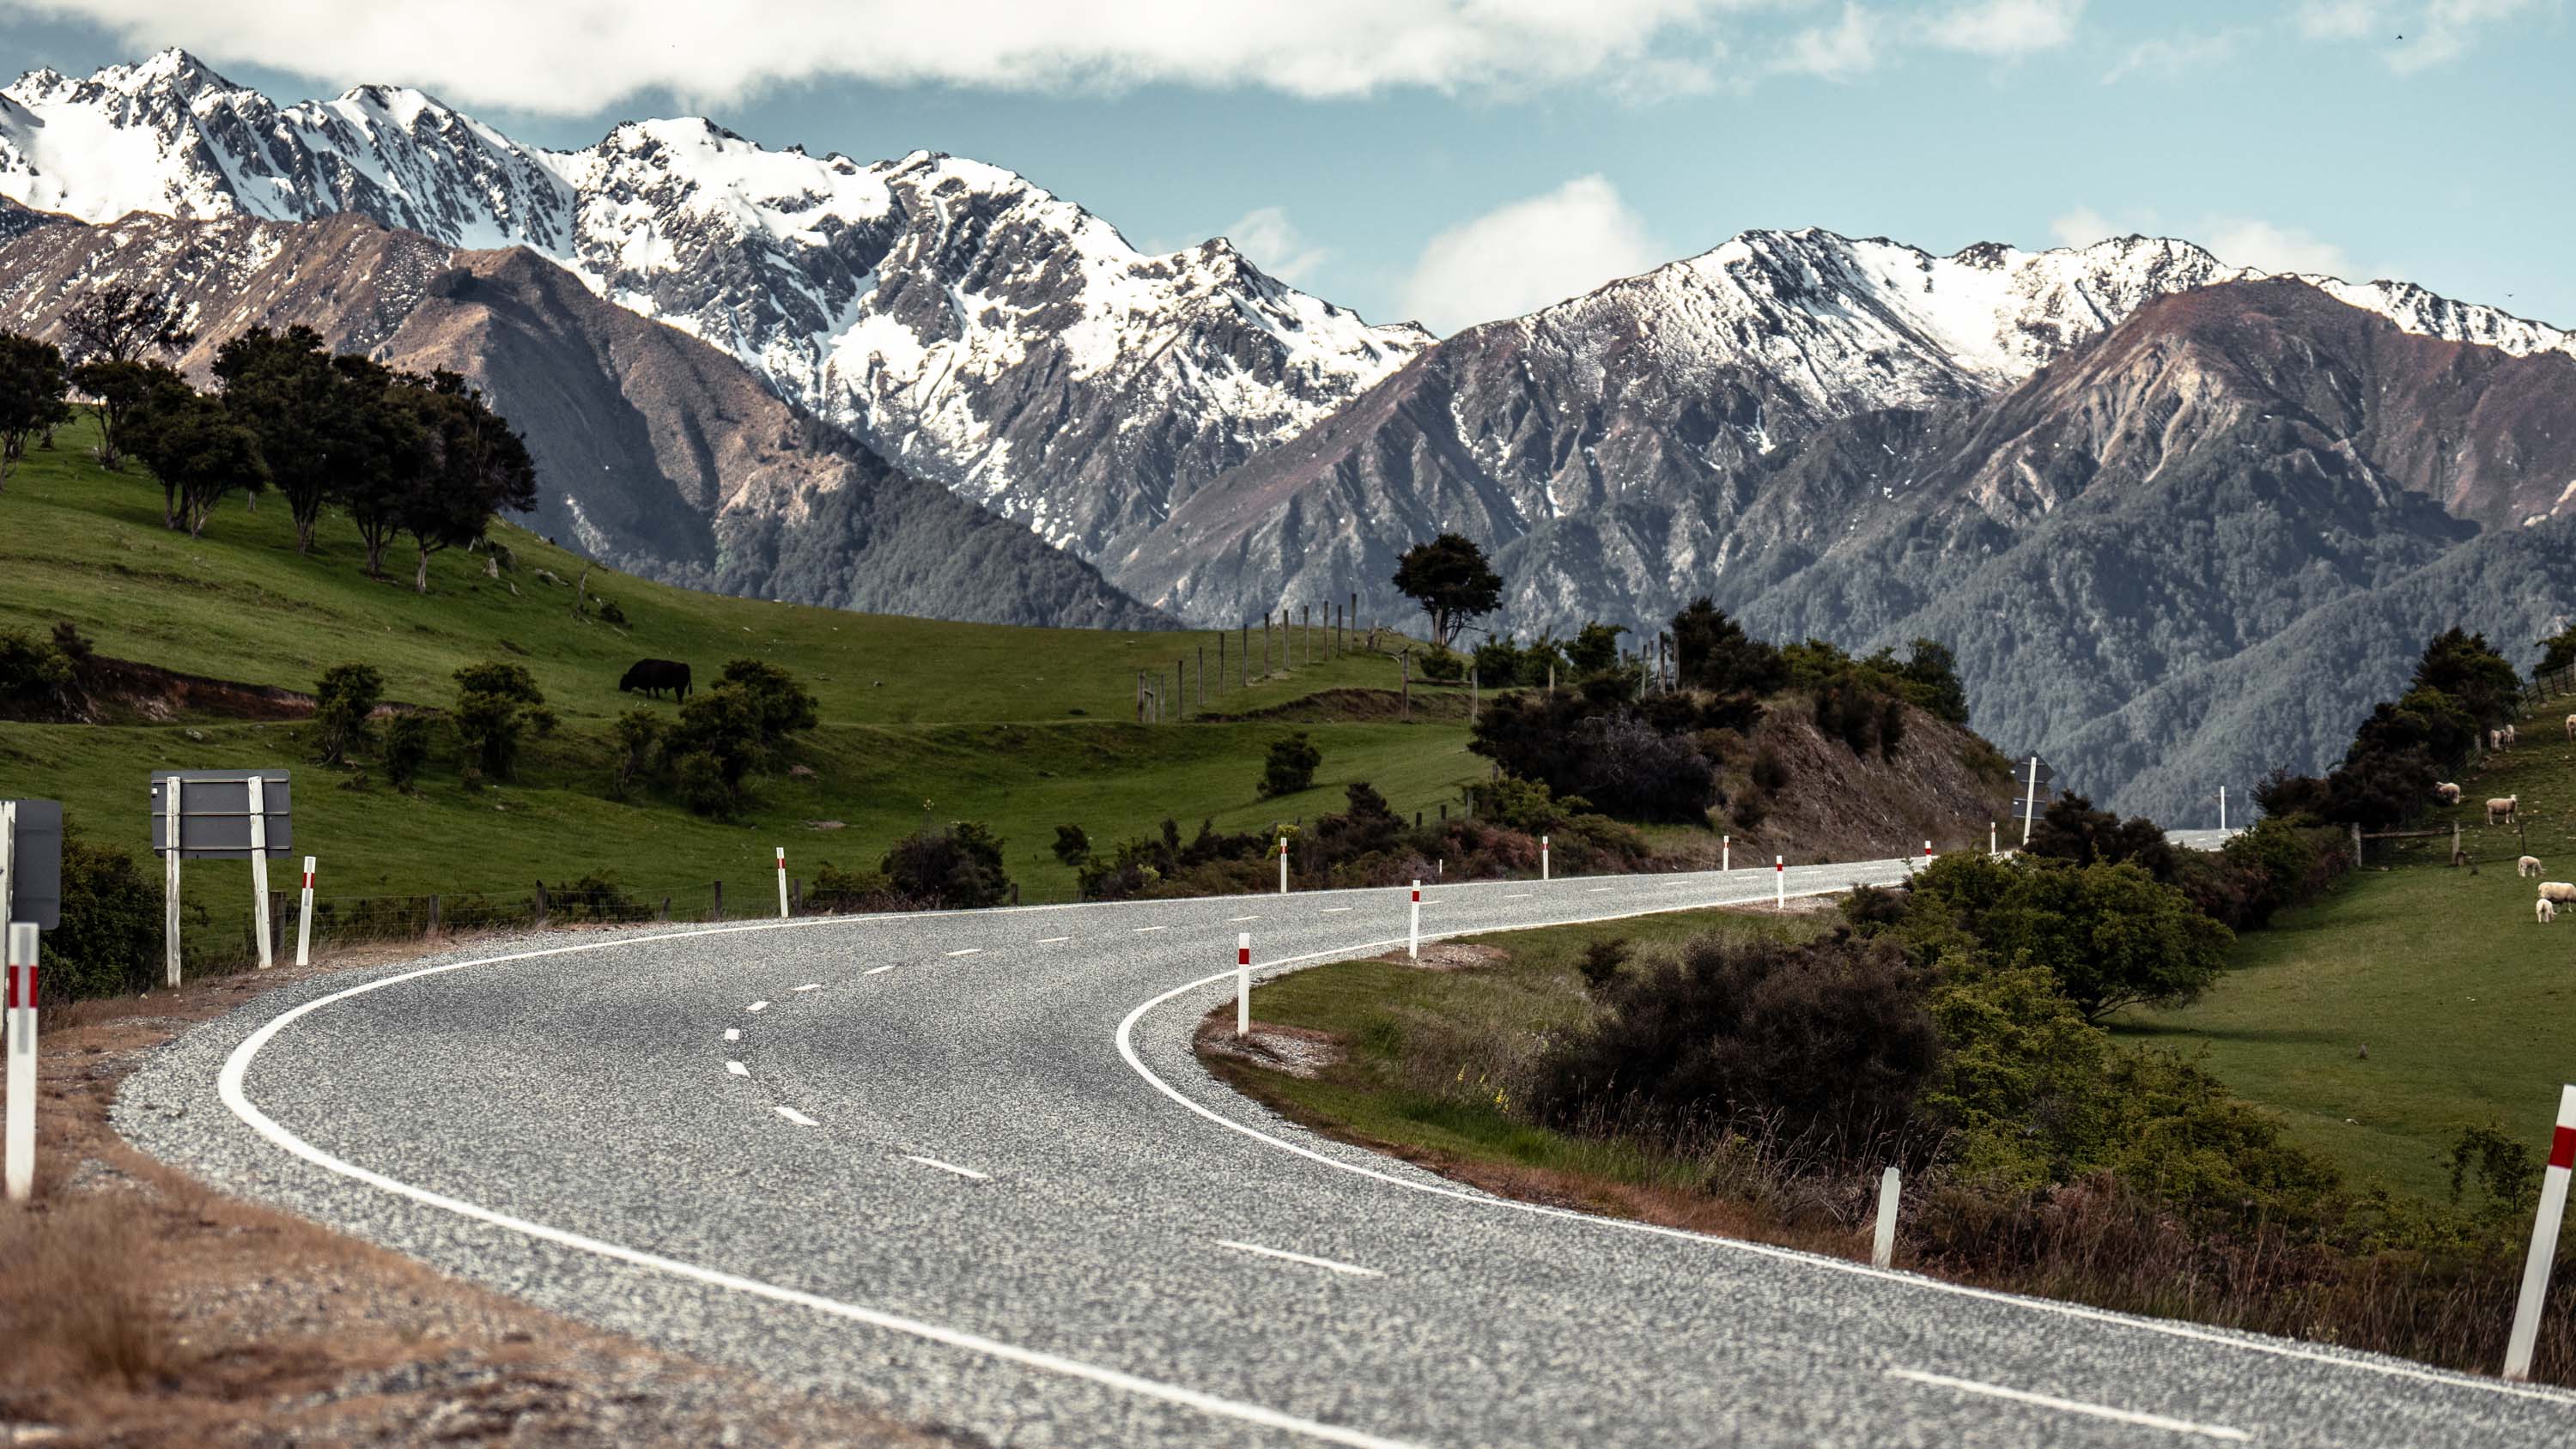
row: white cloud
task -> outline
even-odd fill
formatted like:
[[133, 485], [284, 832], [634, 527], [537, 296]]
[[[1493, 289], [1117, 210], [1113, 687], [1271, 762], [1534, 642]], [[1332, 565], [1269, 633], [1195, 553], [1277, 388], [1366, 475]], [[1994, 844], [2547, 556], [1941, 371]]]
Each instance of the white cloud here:
[[2338, 246], [2302, 229], [2249, 218], [2212, 218], [2202, 229], [2203, 243], [2210, 252], [2229, 263], [2274, 272], [2320, 273], [2337, 277], [2350, 277], [2355, 270], [2348, 256]]
[[1831, 27], [1810, 27], [1793, 36], [1785, 52], [1773, 64], [1775, 70], [1841, 82], [1876, 68], [1879, 25], [1877, 18], [1856, 4], [1845, 4], [1838, 23]]
[[1945, 48], [2000, 58], [2015, 58], [2065, 45], [2072, 37], [2086, 0], [1975, 0], [1930, 20], [1925, 33], [1932, 44]]
[[2299, 31], [2308, 39], [2337, 42], [2368, 42], [2380, 47], [2385, 64], [2399, 73], [2410, 73], [2446, 63], [2468, 52], [2484, 29], [2541, 11], [2544, 0], [2430, 0], [2426, 3], [2398, 4], [2382, 0], [2303, 0], [2295, 18]]
[[445, 0], [433, 17], [400, 0], [280, 0], [210, 5], [201, 0], [16, 0], [19, 8], [94, 21], [141, 50], [179, 44], [214, 64], [252, 62], [341, 84], [380, 81], [420, 85], [458, 103], [584, 115], [646, 89], [665, 88], [695, 103], [730, 101], [767, 85], [841, 77], [888, 83], [927, 82], [1014, 89], [1123, 88], [1146, 84], [1267, 88], [1303, 97], [1354, 96], [1393, 88], [1510, 89], [1591, 80], [1622, 86], [1646, 75], [1659, 90], [1705, 85], [1720, 48], [1712, 29], [1724, 14], [1764, 0], [1190, 0], [745, 0], [718, 8], [675, 0], [606, 4], [516, 0]]
[[1273, 277], [1295, 284], [1312, 274], [1315, 268], [1329, 257], [1329, 250], [1315, 245], [1294, 226], [1283, 207], [1258, 208], [1226, 226], [1220, 234], [1232, 241], [1238, 250]]
[[1522, 314], [1589, 290], [1615, 278], [1645, 271], [1666, 259], [1664, 250], [1608, 180], [1596, 174], [1577, 178], [1544, 195], [1510, 203], [1435, 236], [1424, 249], [1403, 291], [1407, 311], [1442, 336], [1474, 323]]
[[2080, 206], [2051, 220], [2050, 228], [2051, 238], [2061, 247], [2081, 248], [2111, 236], [2124, 234], [2124, 230], [2102, 214], [2088, 206]]
[[2248, 37], [2248, 32], [2234, 27], [2211, 32], [2149, 39], [2130, 48], [2102, 78], [2102, 84], [2114, 84], [2134, 74], [2177, 75], [2232, 58]]

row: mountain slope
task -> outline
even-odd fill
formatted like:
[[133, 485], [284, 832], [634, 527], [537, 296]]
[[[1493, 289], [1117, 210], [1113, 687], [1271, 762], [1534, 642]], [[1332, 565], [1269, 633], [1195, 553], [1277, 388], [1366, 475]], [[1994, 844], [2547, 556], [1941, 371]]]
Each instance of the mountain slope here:
[[557, 152], [522, 145], [416, 90], [374, 85], [284, 108], [175, 51], [78, 79], [36, 70], [0, 93], [0, 195], [100, 223], [131, 213], [305, 221], [354, 212], [461, 249], [525, 246], [574, 271], [599, 296], [692, 333], [750, 366], [781, 396], [861, 435], [913, 473], [944, 483], [1090, 558], [1124, 545], [1213, 474], [1302, 429], [1430, 343], [1418, 327], [1378, 327], [1262, 274], [1222, 239], [1164, 257], [1139, 253], [1105, 222], [998, 167], [926, 153], [875, 164], [764, 149], [701, 118], [628, 122], [585, 150]]
[[569, 274], [524, 250], [463, 252], [353, 216], [300, 225], [233, 219], [200, 223], [137, 215], [108, 226], [44, 226], [0, 248], [0, 324], [46, 336], [89, 285], [137, 279], [175, 292], [201, 336], [183, 365], [202, 371], [221, 341], [252, 325], [310, 325], [333, 344], [413, 369], [450, 368], [478, 381], [527, 436], [540, 468], [541, 502], [531, 527], [575, 539], [600, 561], [667, 582], [761, 597], [983, 622], [1155, 628], [1169, 622], [1108, 586], [1092, 568], [940, 488], [895, 471], [863, 447], [778, 400], [740, 365], [707, 345], [596, 298]]

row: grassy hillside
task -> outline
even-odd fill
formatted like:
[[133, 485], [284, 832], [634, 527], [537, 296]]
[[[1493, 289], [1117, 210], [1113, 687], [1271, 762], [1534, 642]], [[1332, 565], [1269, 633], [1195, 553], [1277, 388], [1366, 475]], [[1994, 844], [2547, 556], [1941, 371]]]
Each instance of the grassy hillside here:
[[[138, 471], [110, 475], [89, 462], [86, 428], [64, 430], [53, 453], [33, 452], [0, 493], [0, 627], [38, 632], [69, 619], [107, 655], [219, 679], [308, 690], [323, 667], [348, 660], [376, 664], [393, 700], [448, 705], [456, 666], [493, 657], [527, 665], [566, 725], [554, 739], [531, 743], [517, 783], [469, 793], [441, 757], [413, 795], [338, 788], [344, 777], [309, 764], [302, 727], [202, 717], [113, 725], [0, 725], [0, 794], [63, 798], [84, 829], [126, 843], [144, 838], [143, 781], [153, 768], [282, 765], [298, 768], [298, 847], [322, 855], [327, 885], [371, 893], [514, 892], [602, 867], [645, 894], [674, 893], [676, 910], [721, 877], [737, 902], [768, 887], [771, 846], [787, 845], [793, 862], [872, 866], [890, 840], [928, 819], [983, 819], [1007, 838], [1010, 869], [1030, 899], [1069, 898], [1073, 876], [1046, 852], [1056, 823], [1079, 823], [1098, 841], [1147, 832], [1166, 815], [1240, 829], [1338, 807], [1344, 783], [1371, 780], [1402, 810], [1432, 810], [1483, 769], [1466, 751], [1463, 718], [1136, 725], [1134, 673], [1188, 657], [1208, 656], [1211, 712], [1252, 714], [1328, 689], [1393, 688], [1394, 661], [1361, 653], [1301, 663], [1242, 686], [1238, 634], [1228, 638], [1221, 678], [1216, 634], [1018, 629], [861, 614], [692, 593], [593, 569], [588, 584], [625, 612], [623, 628], [572, 616], [578, 557], [513, 528], [495, 534], [516, 558], [511, 573], [487, 578], [480, 553], [435, 557], [429, 597], [412, 593], [408, 555], [390, 558], [392, 581], [367, 580], [347, 520], [326, 516], [316, 556], [298, 557], [282, 502], [228, 503], [196, 541], [161, 528], [159, 488]], [[608, 800], [607, 720], [649, 702], [615, 690], [625, 666], [644, 656], [684, 659], [709, 683], [728, 658], [750, 656], [789, 667], [818, 694], [824, 723], [797, 754], [812, 775], [764, 779], [749, 818], [729, 825], [691, 816], [666, 799]], [[1310, 732], [1325, 753], [1315, 790], [1269, 802], [1253, 794], [1267, 744], [1295, 729]], [[197, 869], [189, 896], [214, 908], [209, 940], [238, 933], [241, 867]]]
[[[2546, 1149], [2560, 1083], [2575, 1080], [2576, 916], [2542, 927], [2533, 919], [2534, 883], [2513, 873], [2524, 850], [2542, 859], [2546, 880], [2576, 879], [2576, 747], [2566, 742], [2563, 718], [2576, 701], [2563, 701], [2520, 724], [2521, 746], [2462, 779], [2464, 805], [2435, 812], [2427, 828], [2459, 822], [2476, 874], [2447, 866], [2449, 839], [2368, 843], [2368, 867], [2325, 901], [2290, 913], [2238, 943], [2232, 972], [2200, 1002], [2179, 1010], [2130, 1013], [2121, 1030], [2206, 1053], [2210, 1067], [2241, 1095], [2279, 1111], [2296, 1140], [2336, 1159], [2356, 1180], [2436, 1196], [2447, 1194], [2450, 1147], [2462, 1126], [2494, 1122], [2538, 1151]], [[2483, 799], [2517, 793], [2522, 798], [2522, 829], [2483, 826]]]

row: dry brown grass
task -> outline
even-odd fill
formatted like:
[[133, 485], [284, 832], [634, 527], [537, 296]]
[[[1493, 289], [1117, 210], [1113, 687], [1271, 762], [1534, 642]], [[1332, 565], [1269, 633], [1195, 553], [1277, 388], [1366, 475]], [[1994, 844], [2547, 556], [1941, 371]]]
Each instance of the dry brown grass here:
[[173, 1365], [167, 1328], [149, 1300], [158, 1257], [131, 1207], [93, 1194], [37, 1203], [22, 1211], [0, 1212], [0, 1283], [4, 1283], [13, 1358], [24, 1354], [35, 1362], [13, 1367], [14, 1373], [91, 1384], [109, 1380], [133, 1388], [161, 1378]]

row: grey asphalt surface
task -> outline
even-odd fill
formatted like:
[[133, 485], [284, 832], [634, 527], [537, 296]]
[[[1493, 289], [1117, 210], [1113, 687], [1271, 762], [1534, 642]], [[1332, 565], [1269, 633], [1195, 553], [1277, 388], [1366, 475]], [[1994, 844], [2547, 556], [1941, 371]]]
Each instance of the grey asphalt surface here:
[[[297, 986], [191, 1032], [144, 1067], [121, 1094], [117, 1124], [148, 1150], [230, 1187], [582, 1318], [991, 1442], [1040, 1445], [1315, 1443], [1955, 1446], [2131, 1445], [2558, 1446], [2576, 1440], [2576, 1395], [2499, 1385], [2362, 1355], [1970, 1292], [1783, 1252], [1504, 1203], [1288, 1126], [1209, 1079], [1187, 1051], [1190, 1028], [1231, 994], [1230, 973], [1236, 932], [1253, 932], [1256, 963], [1371, 953], [1403, 937], [1405, 892], [1382, 890], [545, 936]], [[1448, 934], [1770, 897], [1771, 871], [1427, 887], [1425, 933]], [[1907, 861], [1792, 869], [1792, 892], [1900, 878]], [[239, 1065], [242, 1107], [274, 1122], [265, 1137], [218, 1098], [226, 1061]]]

